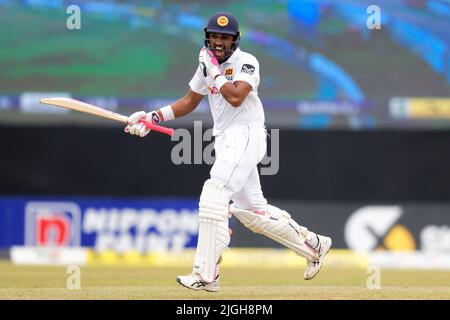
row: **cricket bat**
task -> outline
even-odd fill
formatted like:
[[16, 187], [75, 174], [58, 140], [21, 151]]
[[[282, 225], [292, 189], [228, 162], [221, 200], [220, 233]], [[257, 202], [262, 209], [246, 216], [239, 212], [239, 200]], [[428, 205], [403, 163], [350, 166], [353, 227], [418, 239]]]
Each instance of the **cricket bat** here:
[[[126, 116], [92, 105], [84, 102], [69, 98], [40, 98], [40, 103], [46, 104], [69, 109], [102, 117], [128, 124], [127, 119], [129, 118]], [[161, 126], [152, 123], [144, 120], [140, 120], [139, 122], [144, 124], [149, 129], [153, 130], [172, 136], [174, 132], [174, 129]]]

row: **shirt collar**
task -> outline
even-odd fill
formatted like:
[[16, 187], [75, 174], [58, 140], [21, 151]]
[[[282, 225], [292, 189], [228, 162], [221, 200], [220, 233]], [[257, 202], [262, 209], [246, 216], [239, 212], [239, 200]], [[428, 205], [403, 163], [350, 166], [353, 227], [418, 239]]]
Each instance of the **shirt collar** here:
[[238, 60], [238, 55], [239, 55], [241, 51], [240, 48], [237, 48], [233, 53], [228, 59], [228, 60], [223, 63], [223, 64], [227, 64], [227, 63], [231, 64], [235, 62], [236, 62], [237, 58]]

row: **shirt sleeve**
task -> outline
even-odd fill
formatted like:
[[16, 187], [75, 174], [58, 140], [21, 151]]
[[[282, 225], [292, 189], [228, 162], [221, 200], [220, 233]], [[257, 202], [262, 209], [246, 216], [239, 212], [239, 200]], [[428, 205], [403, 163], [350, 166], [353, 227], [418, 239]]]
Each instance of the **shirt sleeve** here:
[[233, 82], [240, 81], [244, 81], [250, 84], [254, 90], [257, 90], [260, 81], [259, 72], [259, 64], [256, 58], [252, 56], [248, 56], [250, 57], [246, 57], [238, 67], [236, 75], [233, 80]]
[[196, 72], [193, 77], [189, 83], [191, 90], [199, 94], [203, 95], [207, 95], [208, 93], [208, 88], [204, 77], [201, 71], [200, 67], [198, 67]]

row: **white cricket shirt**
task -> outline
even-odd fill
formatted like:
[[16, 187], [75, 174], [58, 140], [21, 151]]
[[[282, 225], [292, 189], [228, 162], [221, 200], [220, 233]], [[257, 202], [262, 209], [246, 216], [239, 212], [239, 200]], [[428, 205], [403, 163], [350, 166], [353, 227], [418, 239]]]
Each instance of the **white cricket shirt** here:
[[242, 51], [238, 48], [226, 62], [222, 63], [219, 67], [220, 71], [226, 78], [228, 82], [245, 81], [251, 85], [252, 89], [239, 107], [234, 107], [224, 98], [216, 87], [208, 88], [206, 80], [202, 73], [200, 66], [189, 83], [190, 88], [195, 92], [202, 95], [208, 95], [208, 98], [214, 122], [213, 135], [218, 135], [226, 129], [236, 126], [245, 125], [251, 123], [257, 123], [264, 125], [265, 120], [263, 108], [262, 104], [258, 96], [258, 88], [260, 80], [259, 71], [259, 64], [256, 58], [252, 55]]

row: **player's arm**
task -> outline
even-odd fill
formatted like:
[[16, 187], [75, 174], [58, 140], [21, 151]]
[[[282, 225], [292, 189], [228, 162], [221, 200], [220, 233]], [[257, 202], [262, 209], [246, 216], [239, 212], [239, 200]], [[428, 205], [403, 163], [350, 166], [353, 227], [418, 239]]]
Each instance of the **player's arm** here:
[[221, 73], [219, 69], [219, 64], [211, 50], [204, 48], [200, 51], [199, 58], [200, 68], [202, 68], [205, 78], [208, 74], [212, 79], [212, 83], [209, 83], [210, 86], [214, 85], [218, 88], [225, 99], [228, 102], [234, 107], [239, 107], [252, 89], [255, 87], [251, 85], [253, 78], [251, 77], [255, 72], [255, 66], [257, 62], [256, 59], [251, 66], [251, 64], [244, 64], [242, 71], [236, 76], [238, 77], [233, 83], [229, 83], [225, 77]]
[[227, 82], [221, 86], [220, 91], [225, 100], [229, 102], [233, 107], [239, 107], [252, 89], [252, 86], [248, 83], [244, 81], [237, 81], [233, 83]]
[[[204, 96], [193, 91], [193, 90], [189, 89], [189, 90], [185, 96], [178, 100], [174, 103], [171, 106], [174, 117], [175, 118], [181, 117], [186, 115], [193, 111], [199, 104], [203, 98]], [[163, 121], [167, 121], [164, 118]], [[163, 116], [162, 113], [161, 116]]]
[[142, 137], [145, 137], [150, 131], [147, 127], [138, 121], [144, 118], [147, 121], [157, 123], [174, 119], [188, 114], [194, 110], [197, 107], [204, 96], [189, 89], [189, 90], [185, 96], [181, 98], [171, 105], [166, 106], [158, 110], [155, 110], [148, 113], [144, 111], [135, 112], [128, 117], [128, 124], [125, 129], [125, 132]]

